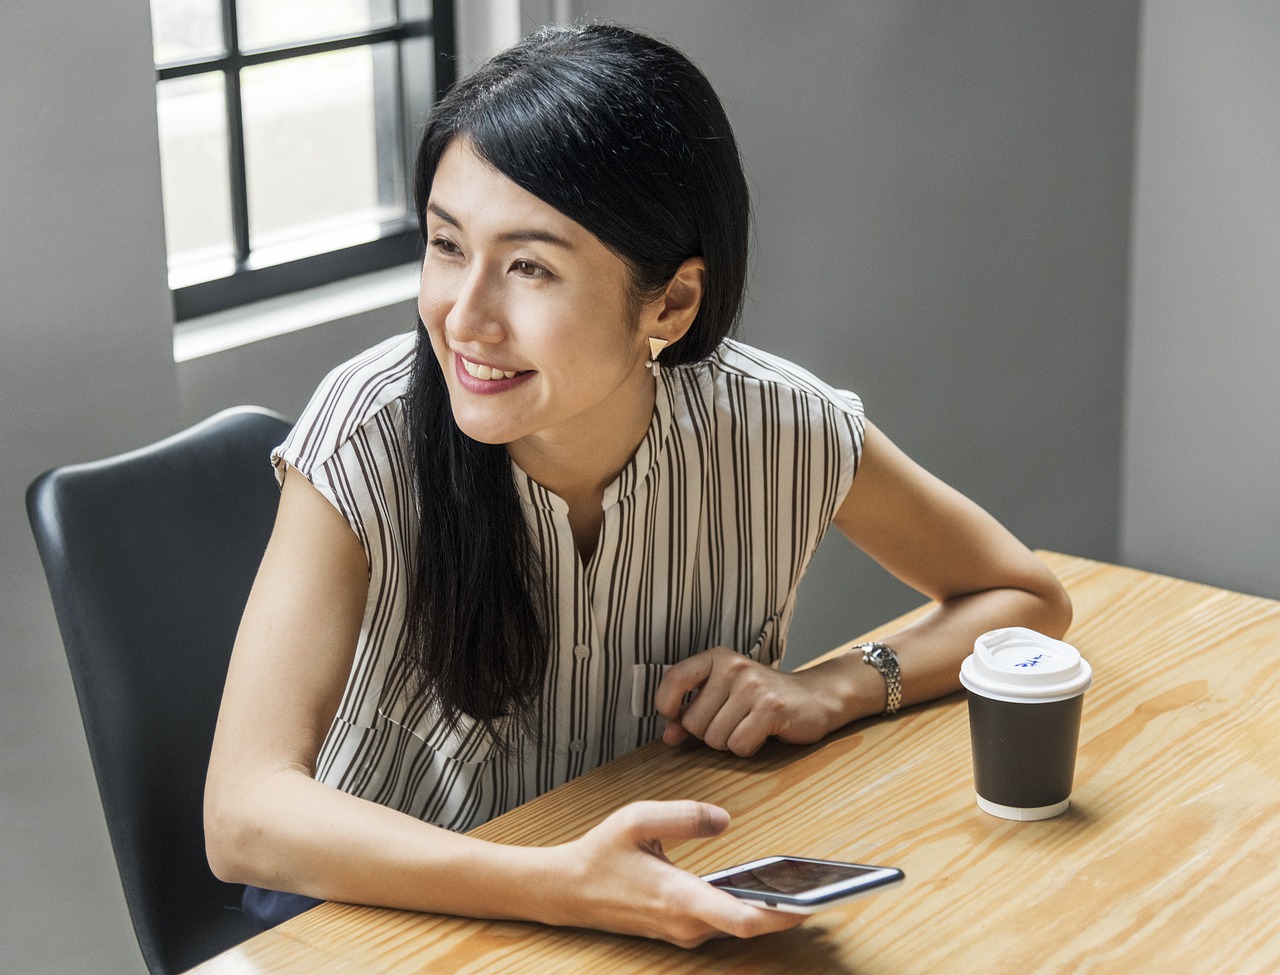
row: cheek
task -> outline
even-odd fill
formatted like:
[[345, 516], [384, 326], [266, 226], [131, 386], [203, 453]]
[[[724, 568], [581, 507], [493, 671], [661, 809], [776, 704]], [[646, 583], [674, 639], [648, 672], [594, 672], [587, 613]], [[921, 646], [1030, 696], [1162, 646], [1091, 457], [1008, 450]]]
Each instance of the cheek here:
[[419, 314], [424, 324], [429, 328], [440, 328], [448, 312], [449, 304], [438, 287], [432, 288], [425, 280], [419, 292], [417, 306]]

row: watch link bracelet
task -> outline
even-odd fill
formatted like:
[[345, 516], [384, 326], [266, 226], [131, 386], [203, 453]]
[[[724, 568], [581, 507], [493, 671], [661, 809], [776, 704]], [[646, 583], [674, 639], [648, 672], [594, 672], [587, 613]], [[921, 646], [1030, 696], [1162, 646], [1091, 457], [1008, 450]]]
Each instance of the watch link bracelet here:
[[886, 706], [882, 714], [889, 717], [897, 712], [901, 703], [901, 683], [899, 663], [895, 651], [885, 643], [873, 642], [854, 645], [850, 650], [861, 650], [863, 662], [877, 669], [885, 681], [886, 689]]

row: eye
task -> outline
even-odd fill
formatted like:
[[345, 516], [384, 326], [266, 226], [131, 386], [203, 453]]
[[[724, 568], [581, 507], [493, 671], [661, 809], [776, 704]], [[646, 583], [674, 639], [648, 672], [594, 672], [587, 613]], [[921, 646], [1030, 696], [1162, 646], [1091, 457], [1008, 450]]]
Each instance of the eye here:
[[549, 272], [541, 266], [531, 261], [524, 259], [518, 259], [512, 262], [511, 268], [517, 275], [530, 278], [537, 278], [549, 276]]
[[439, 236], [432, 238], [429, 242], [429, 248], [447, 256], [455, 256], [461, 253], [460, 249], [452, 241], [444, 237]]

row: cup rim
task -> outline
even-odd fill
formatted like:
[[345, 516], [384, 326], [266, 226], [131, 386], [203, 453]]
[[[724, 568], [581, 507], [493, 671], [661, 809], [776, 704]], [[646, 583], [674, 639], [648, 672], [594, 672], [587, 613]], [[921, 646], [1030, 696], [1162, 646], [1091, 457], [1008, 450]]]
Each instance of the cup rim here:
[[1048, 703], [1074, 698], [1084, 693], [1092, 685], [1092, 669], [1074, 646], [1024, 627], [1007, 627], [984, 633], [975, 640], [973, 653], [962, 662], [959, 680], [967, 690], [980, 696], [1009, 703]]

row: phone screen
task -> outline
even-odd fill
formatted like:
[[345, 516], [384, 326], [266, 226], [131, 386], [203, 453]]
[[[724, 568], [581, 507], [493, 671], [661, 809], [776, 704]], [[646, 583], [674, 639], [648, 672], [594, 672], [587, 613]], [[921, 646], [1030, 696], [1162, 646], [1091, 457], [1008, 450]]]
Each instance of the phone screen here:
[[713, 886], [764, 893], [772, 893], [793, 896], [815, 889], [883, 871], [883, 868], [803, 859], [781, 858], [771, 862], [746, 869], [710, 881]]
[[857, 898], [886, 889], [905, 879], [903, 872], [896, 868], [799, 857], [783, 857], [773, 856], [731, 867], [703, 876], [707, 882], [733, 895], [775, 909], [809, 913], [846, 903]]

